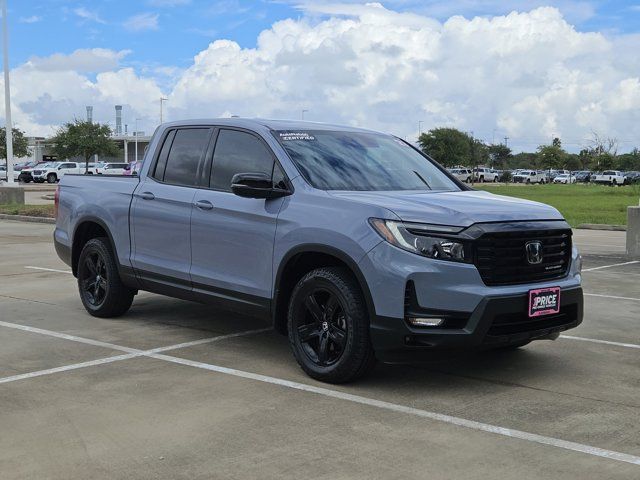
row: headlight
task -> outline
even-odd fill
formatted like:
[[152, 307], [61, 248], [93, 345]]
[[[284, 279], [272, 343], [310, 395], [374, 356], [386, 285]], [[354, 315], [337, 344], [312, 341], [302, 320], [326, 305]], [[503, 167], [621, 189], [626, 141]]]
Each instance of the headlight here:
[[468, 250], [462, 242], [456, 239], [447, 238], [447, 235], [454, 235], [463, 229], [459, 227], [406, 223], [375, 218], [371, 218], [369, 221], [373, 228], [388, 242], [397, 247], [416, 254], [436, 259], [470, 263], [471, 259]]

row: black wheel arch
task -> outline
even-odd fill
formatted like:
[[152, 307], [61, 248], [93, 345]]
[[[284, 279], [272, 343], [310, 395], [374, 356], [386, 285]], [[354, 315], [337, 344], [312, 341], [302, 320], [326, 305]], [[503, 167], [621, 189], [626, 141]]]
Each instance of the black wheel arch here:
[[73, 233], [72, 240], [71, 265], [74, 276], [77, 276], [77, 272], [78, 260], [83, 247], [91, 238], [107, 237], [109, 241], [111, 249], [115, 256], [119, 271], [120, 269], [117, 253], [114, 240], [110, 230], [103, 221], [97, 217], [87, 216], [77, 222]]
[[275, 330], [283, 334], [287, 334], [287, 309], [291, 291], [300, 278], [313, 269], [325, 266], [344, 266], [353, 274], [363, 294], [369, 318], [373, 318], [375, 314], [375, 308], [370, 290], [365, 278], [356, 261], [350, 256], [340, 249], [326, 245], [308, 243], [310, 244], [301, 244], [288, 251], [283, 257], [279, 264], [274, 283], [272, 307], [272, 319]]

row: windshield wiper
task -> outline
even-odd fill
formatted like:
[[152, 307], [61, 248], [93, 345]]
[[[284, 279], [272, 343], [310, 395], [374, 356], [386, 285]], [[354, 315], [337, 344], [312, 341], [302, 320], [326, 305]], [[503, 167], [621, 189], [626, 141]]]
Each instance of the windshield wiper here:
[[427, 186], [429, 190], [433, 190], [432, 189], [429, 184], [417, 171], [413, 171], [420, 180]]

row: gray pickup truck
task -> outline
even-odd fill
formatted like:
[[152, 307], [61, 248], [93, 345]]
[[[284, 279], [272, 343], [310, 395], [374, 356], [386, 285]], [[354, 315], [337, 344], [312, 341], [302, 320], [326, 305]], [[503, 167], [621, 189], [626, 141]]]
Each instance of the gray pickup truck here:
[[325, 382], [344, 382], [360, 377], [371, 369], [376, 359], [387, 362], [420, 361], [431, 352], [520, 347], [536, 339], [551, 339], [582, 322], [581, 258], [572, 243], [572, 231], [557, 210], [546, 205], [472, 190], [407, 142], [393, 136], [355, 128], [311, 123], [231, 118], [167, 123], [156, 129], [138, 176], [97, 176], [65, 175], [59, 185], [54, 243], [58, 254], [71, 268], [77, 279], [81, 301], [91, 315], [110, 318], [127, 312], [138, 289], [210, 304], [238, 313], [268, 318], [277, 330], [288, 336], [295, 358], [307, 374]]

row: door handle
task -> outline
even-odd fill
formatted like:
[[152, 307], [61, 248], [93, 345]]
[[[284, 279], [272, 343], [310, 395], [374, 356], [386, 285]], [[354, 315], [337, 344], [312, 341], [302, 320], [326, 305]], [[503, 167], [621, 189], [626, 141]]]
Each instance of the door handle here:
[[198, 208], [202, 210], [210, 210], [214, 208], [212, 203], [206, 200], [197, 200], [194, 205]]
[[151, 192], [142, 192], [140, 195], [141, 198], [145, 200], [151, 200], [155, 199], [155, 195]]

